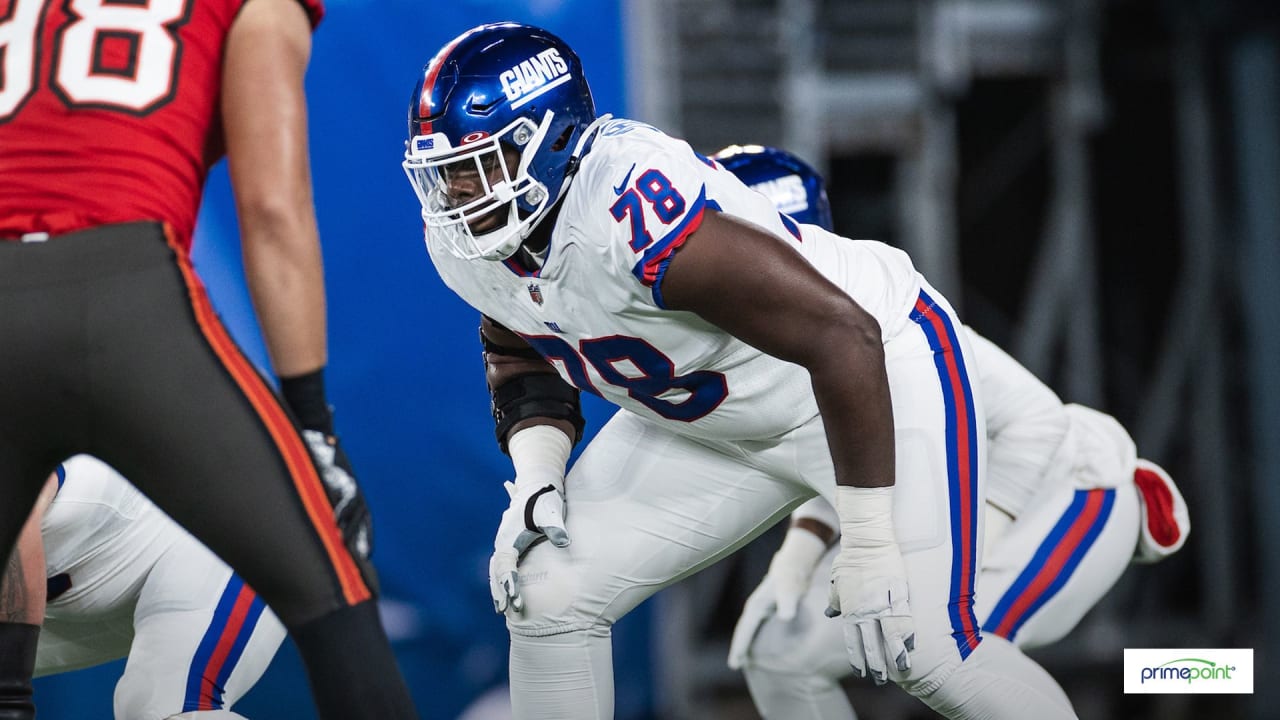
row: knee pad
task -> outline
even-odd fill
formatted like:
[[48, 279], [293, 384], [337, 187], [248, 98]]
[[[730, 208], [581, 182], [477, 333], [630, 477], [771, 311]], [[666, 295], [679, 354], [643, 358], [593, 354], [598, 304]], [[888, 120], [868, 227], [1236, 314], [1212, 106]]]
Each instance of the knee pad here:
[[226, 709], [190, 711], [173, 714], [174, 709], [181, 710], [183, 698], [181, 694], [163, 692], [167, 684], [154, 678], [134, 677], [127, 673], [117, 684], [114, 695], [114, 717], [120, 720], [248, 720], [243, 716]]
[[176, 698], [179, 703], [166, 702], [156, 683], [142, 678], [134, 678], [127, 672], [116, 685], [113, 701], [115, 718], [127, 718], [131, 720], [164, 720], [176, 709], [181, 709], [181, 695]]
[[[962, 663], [961, 658], [955, 643], [950, 635], [934, 636], [934, 643], [923, 643], [918, 635], [915, 650], [911, 654], [911, 669], [904, 675], [890, 668], [890, 676], [893, 681], [909, 694], [922, 699], [935, 691], [945, 683]], [[983, 642], [987, 641], [984, 634]]]
[[518, 613], [508, 609], [506, 617], [509, 630], [515, 635], [540, 636], [583, 630], [597, 624], [602, 608], [583, 599], [581, 568], [573, 562], [572, 548], [557, 548], [544, 541], [531, 549], [520, 562], [518, 569], [520, 591], [524, 601], [524, 610]]
[[825, 617], [820, 611], [815, 612], [807, 597], [798, 614], [792, 620], [784, 622], [775, 617], [770, 617], [758, 631], [752, 643], [746, 666], [758, 671], [774, 673], [800, 674], [837, 680], [851, 673], [851, 668], [843, 639], [840, 621]]
[[1069, 698], [1057, 683], [1044, 669], [1006, 640], [998, 635], [985, 635], [982, 643], [963, 661], [921, 678], [912, 683], [899, 683], [903, 688], [941, 715], [950, 718], [1024, 719], [1034, 717], [1044, 720], [1080, 720], [1072, 708]]

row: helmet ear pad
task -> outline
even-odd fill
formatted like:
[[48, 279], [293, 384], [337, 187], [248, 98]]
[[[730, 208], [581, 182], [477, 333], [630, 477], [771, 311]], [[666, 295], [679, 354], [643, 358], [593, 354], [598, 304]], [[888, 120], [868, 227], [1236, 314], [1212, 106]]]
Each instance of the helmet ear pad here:
[[[563, 173], [560, 177], [560, 191], [557, 195], [556, 200], [567, 190], [566, 182], [576, 170], [577, 159], [572, 154], [575, 148], [576, 141], [581, 135], [583, 127], [575, 125], [570, 125], [562, 128], [559, 136], [553, 139], [545, 149], [536, 149], [535, 153], [548, 154], [554, 158], [554, 165], [558, 167], [563, 166]], [[529, 204], [540, 202], [539, 192], [536, 188], [524, 197], [529, 201], [520, 200], [520, 212], [530, 212]], [[542, 138], [542, 144], [547, 145], [548, 138]]]

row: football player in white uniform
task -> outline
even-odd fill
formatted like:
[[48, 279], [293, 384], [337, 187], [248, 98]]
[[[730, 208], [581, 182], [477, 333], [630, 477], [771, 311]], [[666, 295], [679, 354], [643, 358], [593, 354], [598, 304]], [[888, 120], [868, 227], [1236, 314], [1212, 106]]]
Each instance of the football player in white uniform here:
[[[563, 41], [538, 28], [504, 22], [475, 28], [445, 45], [424, 69], [413, 96], [404, 166], [422, 206], [428, 252], [445, 283], [482, 314], [481, 331], [499, 441], [515, 466], [510, 505], [499, 525], [490, 570], [495, 609], [505, 613], [511, 640], [509, 671], [515, 717], [569, 720], [612, 717], [611, 627], [616, 620], [658, 590], [730, 554], [811, 497], [821, 495], [837, 509], [841, 533], [829, 600], [855, 671], [879, 682], [893, 681], [948, 718], [1075, 718], [1068, 698], [1047, 673], [1006, 639], [981, 633], [973, 604], [984, 504], [985, 414], [969, 380], [971, 347], [947, 301], [915, 270], [905, 253], [878, 242], [848, 240], [782, 215], [763, 197], [685, 143], [642, 123], [597, 116], [578, 57]], [[565, 465], [582, 426], [577, 391], [592, 391], [621, 406], [565, 477]]]
[[[33, 539], [43, 542], [46, 571], [35, 578], [47, 586], [47, 598], [34, 666], [36, 676], [56, 674], [127, 657], [126, 667], [114, 691], [114, 713], [116, 720], [227, 720], [243, 717], [229, 710], [262, 676], [285, 637], [285, 629], [257, 595], [215, 555], [150, 502], [111, 467], [90, 456], [77, 455], [61, 465], [46, 492], [52, 501], [36, 505], [41, 531]], [[29, 537], [19, 543], [19, 552], [33, 552]]]
[[[1131, 436], [1112, 417], [1075, 404], [1064, 405], [1054, 392], [998, 347], [968, 328], [986, 417], [988, 449], [985, 546], [977, 586], [976, 609], [983, 631], [1004, 637], [1022, 648], [1040, 647], [1064, 637], [1116, 581], [1131, 561], [1153, 563], [1181, 549], [1190, 529], [1185, 501], [1168, 475], [1154, 463], [1138, 459]], [[838, 681], [851, 673], [840, 636], [821, 617], [827, 590], [826, 566], [834, 559], [835, 511], [819, 497], [793, 512], [792, 523], [761, 584], [752, 594], [735, 629], [729, 655], [729, 666], [743, 671], [756, 706], [764, 718], [783, 720], [852, 720], [856, 715]], [[833, 227], [822, 177], [798, 157], [776, 148], [737, 145], [715, 154], [715, 159], [798, 221]]]

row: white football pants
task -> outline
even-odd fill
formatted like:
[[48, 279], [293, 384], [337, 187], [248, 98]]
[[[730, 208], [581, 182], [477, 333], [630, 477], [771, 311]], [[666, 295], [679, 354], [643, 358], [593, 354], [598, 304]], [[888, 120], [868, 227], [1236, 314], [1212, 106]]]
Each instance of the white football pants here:
[[[822, 423], [818, 417], [781, 437], [755, 441], [708, 441], [677, 434], [671, 427], [620, 410], [587, 448], [566, 479], [568, 548], [556, 548], [544, 542], [530, 550], [519, 566], [526, 610], [506, 615], [511, 636], [510, 673], [514, 717], [524, 720], [597, 720], [613, 717], [613, 678], [610, 638], [612, 623], [655, 592], [723, 558], [770, 527], [801, 502], [817, 493], [834, 502], [834, 473]], [[986, 439], [981, 405], [968, 380], [969, 345], [944, 301], [923, 294], [912, 317], [918, 328], [901, 333], [885, 346], [895, 422], [897, 477], [893, 516], [907, 571], [917, 641], [909, 672], [890, 671], [892, 680], [948, 717], [1020, 720], [1075, 718], [1064, 693], [1042, 669], [1010, 644], [982, 638], [972, 600], [980, 554], [983, 496], [981, 481]]]
[[[1020, 648], [1040, 647], [1063, 638], [1118, 580], [1133, 556], [1140, 519], [1137, 492], [1131, 481], [1116, 487], [1088, 489], [1060, 486], [1043, 489], [1026, 511], [984, 555], [975, 607], [982, 622], [984, 646], [996, 636], [1013, 641]], [[840, 629], [822, 614], [827, 602], [828, 573], [819, 569], [790, 623], [771, 617], [762, 624], [753, 641], [743, 671], [757, 709], [765, 720], [853, 720], [856, 716], [839, 681], [851, 674]], [[832, 548], [818, 567], [828, 568], [836, 553]]]
[[[224, 713], [255, 684], [267, 668], [286, 634], [282, 625], [257, 596], [222, 561], [175, 524], [161, 516], [180, 536], [149, 570], [141, 574], [121, 567], [119, 574], [103, 574], [104, 585], [83, 598], [90, 605], [95, 597], [137, 597], [131, 613], [110, 612], [100, 616], [90, 606], [82, 610], [60, 604], [54, 617], [46, 618], [38, 647], [36, 675], [46, 675], [86, 667], [127, 656], [126, 668], [115, 689], [114, 710], [116, 720], [161, 720], [185, 712], [201, 712], [194, 717], [224, 718], [240, 716]], [[111, 586], [117, 578], [121, 587]]]

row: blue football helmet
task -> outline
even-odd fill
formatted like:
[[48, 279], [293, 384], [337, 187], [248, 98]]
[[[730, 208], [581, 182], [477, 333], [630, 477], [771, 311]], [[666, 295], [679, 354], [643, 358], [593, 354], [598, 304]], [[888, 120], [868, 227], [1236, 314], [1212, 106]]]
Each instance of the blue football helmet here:
[[795, 155], [779, 148], [756, 145], [731, 145], [715, 154], [713, 158], [753, 189], [767, 196], [779, 210], [801, 223], [817, 225], [829, 231], [833, 230], [831, 211], [823, 179], [815, 169]]
[[497, 23], [475, 27], [446, 44], [426, 66], [416, 85], [409, 109], [409, 134], [403, 166], [421, 202], [427, 234], [462, 259], [500, 260], [510, 257], [567, 189], [589, 127], [596, 119], [594, 103], [578, 55], [558, 37], [540, 28], [514, 23]]

